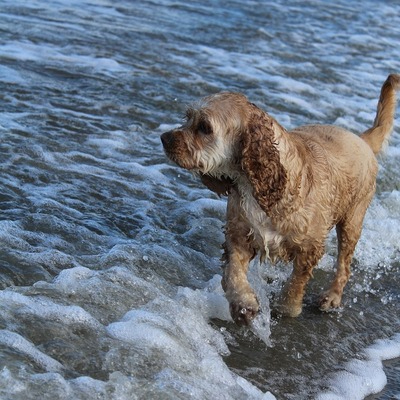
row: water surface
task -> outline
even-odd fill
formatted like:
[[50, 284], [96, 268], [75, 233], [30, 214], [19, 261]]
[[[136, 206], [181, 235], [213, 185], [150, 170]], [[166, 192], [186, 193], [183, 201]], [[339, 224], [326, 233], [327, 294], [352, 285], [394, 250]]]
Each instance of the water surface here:
[[[381, 159], [377, 194], [368, 212], [353, 264], [353, 275], [344, 295], [345, 308], [338, 313], [322, 314], [315, 307], [316, 298], [332, 277], [336, 246], [335, 235], [328, 237], [327, 252], [309, 287], [302, 316], [296, 319], [264, 320], [264, 336], [247, 329], [239, 329], [230, 321], [226, 302], [220, 287], [220, 258], [226, 202], [204, 188], [196, 178], [167, 161], [158, 138], [162, 132], [179, 124], [187, 105], [203, 96], [223, 90], [241, 91], [290, 129], [305, 123], [334, 123], [359, 133], [372, 125], [381, 85], [390, 72], [400, 72], [400, 7], [397, 2], [249, 1], [158, 1], [45, 1], [15, 2], [3, 0], [0, 6], [0, 288], [0, 397], [6, 399], [86, 399], [91, 398], [114, 399], [190, 399], [288, 399], [364, 397], [377, 390], [371, 382], [382, 374], [381, 362], [370, 361], [366, 376], [354, 362], [369, 359], [366, 352], [378, 345], [383, 358], [398, 357], [400, 325], [399, 313], [400, 281], [400, 189], [398, 168], [400, 153], [400, 123], [399, 118], [386, 157]], [[255, 262], [250, 274], [267, 306], [290, 273], [290, 266], [273, 267]], [[374, 399], [400, 398], [398, 358], [387, 366], [389, 384]]]

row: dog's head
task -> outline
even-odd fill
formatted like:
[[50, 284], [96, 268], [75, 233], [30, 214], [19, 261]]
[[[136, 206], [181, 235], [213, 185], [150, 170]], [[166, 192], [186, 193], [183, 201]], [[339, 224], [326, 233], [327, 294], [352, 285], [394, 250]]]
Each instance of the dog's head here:
[[232, 163], [232, 159], [236, 156], [235, 152], [243, 121], [246, 99], [243, 95], [233, 93], [221, 93], [203, 99], [194, 106], [187, 109], [184, 125], [161, 135], [161, 139], [166, 153], [169, 158], [183, 168], [204, 174], [218, 175]]
[[[225, 191], [227, 185], [234, 184], [238, 177], [245, 175], [253, 188], [253, 194], [262, 208], [266, 211], [281, 197], [286, 181], [286, 173], [280, 162], [279, 152], [277, 143], [284, 130], [275, 120], [256, 106], [248, 101], [244, 95], [236, 93], [224, 92], [203, 99], [195, 106], [188, 109], [184, 125], [160, 135], [167, 156], [178, 165], [186, 169], [199, 173], [202, 177], [203, 182], [212, 190], [220, 194]], [[222, 185], [224, 190], [217, 189]]]

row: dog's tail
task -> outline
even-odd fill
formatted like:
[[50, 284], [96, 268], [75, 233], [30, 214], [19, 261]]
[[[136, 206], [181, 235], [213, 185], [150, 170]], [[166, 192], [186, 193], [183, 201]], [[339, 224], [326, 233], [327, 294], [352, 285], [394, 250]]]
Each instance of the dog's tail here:
[[376, 156], [381, 150], [385, 148], [387, 144], [392, 131], [396, 106], [396, 91], [400, 89], [400, 74], [390, 74], [382, 87], [380, 97], [377, 108], [377, 112], [373, 127], [361, 134], [361, 138], [370, 146]]

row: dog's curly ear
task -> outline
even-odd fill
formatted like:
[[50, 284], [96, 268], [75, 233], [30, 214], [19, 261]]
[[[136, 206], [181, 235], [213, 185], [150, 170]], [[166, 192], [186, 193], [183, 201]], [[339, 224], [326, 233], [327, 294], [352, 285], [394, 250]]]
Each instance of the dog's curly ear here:
[[280, 157], [276, 142], [276, 137], [274, 131], [274, 124], [278, 127], [278, 123], [271, 117], [253, 104], [251, 104], [252, 111], [249, 120], [247, 128], [242, 133], [242, 144], [241, 165], [251, 184], [253, 191], [253, 195], [263, 210], [268, 214], [273, 206], [283, 197], [283, 193], [286, 185], [287, 179], [286, 171], [280, 161]]
[[202, 183], [206, 186], [212, 191], [219, 195], [219, 196], [224, 195], [228, 195], [233, 185], [233, 181], [229, 178], [221, 177], [222, 178], [217, 178], [207, 174], [201, 174], [200, 176]]

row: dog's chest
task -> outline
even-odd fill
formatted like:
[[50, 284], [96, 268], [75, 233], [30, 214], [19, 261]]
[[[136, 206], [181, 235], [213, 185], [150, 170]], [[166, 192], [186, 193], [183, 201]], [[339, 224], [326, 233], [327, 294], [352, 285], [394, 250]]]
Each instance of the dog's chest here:
[[274, 261], [279, 252], [279, 248], [283, 238], [274, 228], [270, 219], [261, 208], [255, 199], [249, 191], [243, 190], [241, 193], [241, 206], [250, 225], [255, 239], [262, 252], [262, 256], [266, 257]]

